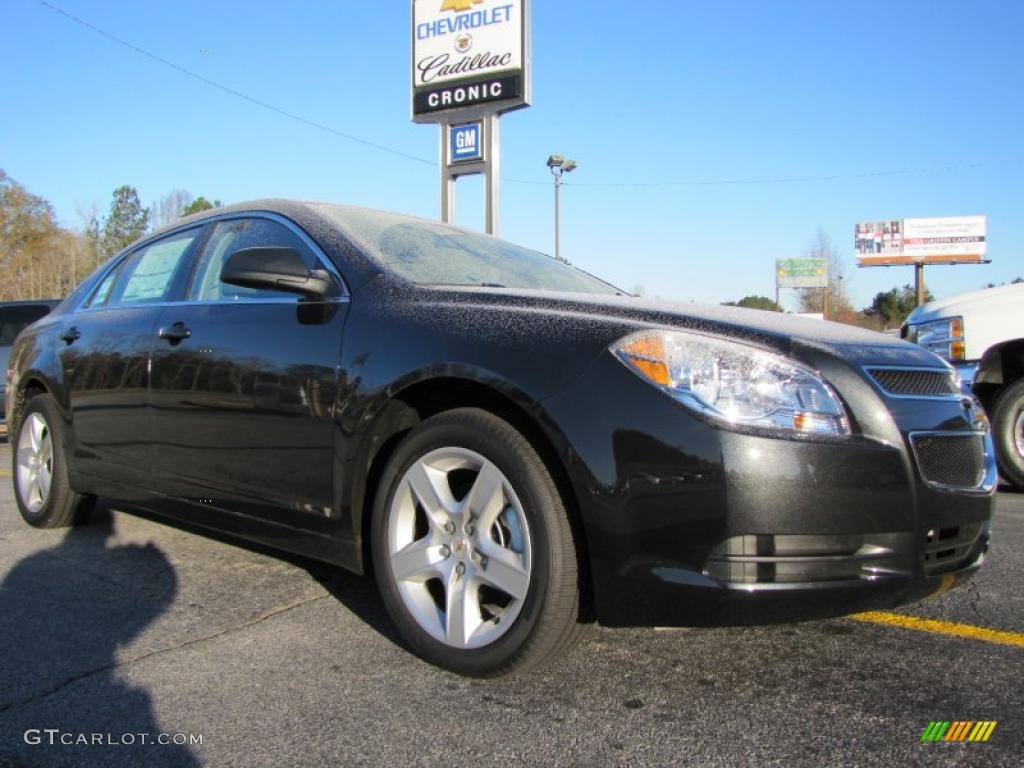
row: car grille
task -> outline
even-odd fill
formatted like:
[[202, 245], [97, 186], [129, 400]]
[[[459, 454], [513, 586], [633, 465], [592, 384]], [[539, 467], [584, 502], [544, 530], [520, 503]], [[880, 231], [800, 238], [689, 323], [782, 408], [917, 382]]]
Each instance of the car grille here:
[[958, 569], [971, 551], [983, 528], [982, 524], [969, 525], [929, 530], [925, 541], [924, 568], [929, 575]]
[[975, 434], [957, 435], [912, 435], [912, 443], [920, 472], [925, 481], [931, 484], [964, 489], [976, 489], [983, 483], [985, 476], [985, 456], [984, 437]]
[[953, 372], [942, 370], [892, 369], [874, 368], [867, 371], [883, 390], [890, 395], [909, 397], [937, 397], [958, 396], [960, 391]]

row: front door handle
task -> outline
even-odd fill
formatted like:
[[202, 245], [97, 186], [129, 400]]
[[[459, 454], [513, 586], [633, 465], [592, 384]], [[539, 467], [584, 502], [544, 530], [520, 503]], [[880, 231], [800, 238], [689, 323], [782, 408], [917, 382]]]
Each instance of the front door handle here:
[[81, 337], [81, 333], [77, 327], [73, 326], [64, 331], [59, 338], [66, 342], [69, 345]]
[[159, 329], [158, 334], [160, 338], [167, 340], [173, 344], [188, 338], [191, 336], [191, 331], [184, 323], [179, 321], [170, 326], [166, 326]]

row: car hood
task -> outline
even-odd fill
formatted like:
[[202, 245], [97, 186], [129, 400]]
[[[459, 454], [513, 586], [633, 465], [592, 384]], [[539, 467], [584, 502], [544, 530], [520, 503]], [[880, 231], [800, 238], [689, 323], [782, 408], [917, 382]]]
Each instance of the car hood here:
[[441, 303], [451, 302], [461, 310], [471, 309], [478, 322], [486, 323], [491, 312], [501, 312], [505, 330], [510, 329], [509, 316], [522, 316], [522, 321], [511, 326], [521, 325], [525, 332], [534, 332], [536, 324], [543, 324], [547, 330], [602, 325], [617, 333], [648, 327], [680, 328], [698, 332], [725, 336], [799, 356], [800, 347], [820, 350], [860, 365], [905, 365], [945, 367], [941, 359], [918, 346], [893, 337], [847, 325], [769, 311], [691, 303], [680, 303], [625, 296], [475, 288], [436, 288]]

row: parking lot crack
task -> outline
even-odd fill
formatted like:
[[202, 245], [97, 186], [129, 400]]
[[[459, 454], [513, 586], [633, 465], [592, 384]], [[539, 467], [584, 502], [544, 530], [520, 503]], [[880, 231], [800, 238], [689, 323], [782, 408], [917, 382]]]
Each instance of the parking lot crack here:
[[243, 631], [273, 618], [329, 597], [327, 593], [303, 599], [263, 613], [252, 619], [223, 629], [205, 636], [149, 651], [127, 659], [120, 660], [115, 663], [95, 668], [69, 677], [36, 694], [20, 700], [0, 704], [0, 715], [13, 709], [28, 706], [58, 693], [76, 683], [92, 677], [145, 661], [154, 657], [170, 653], [213, 640], [228, 635]]

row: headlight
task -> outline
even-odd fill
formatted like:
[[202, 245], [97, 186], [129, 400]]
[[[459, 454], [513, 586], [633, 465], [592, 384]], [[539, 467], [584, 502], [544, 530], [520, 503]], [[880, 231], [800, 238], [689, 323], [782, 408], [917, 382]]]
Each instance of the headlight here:
[[611, 350], [627, 367], [671, 396], [700, 413], [731, 425], [762, 427], [800, 433], [847, 435], [850, 431], [844, 409], [830, 387], [812, 370], [784, 357], [745, 344], [723, 340], [695, 333], [663, 330], [650, 330], [632, 334], [612, 345]]
[[949, 361], [965, 360], [965, 340], [963, 318], [958, 316], [911, 326], [910, 339], [932, 352]]

